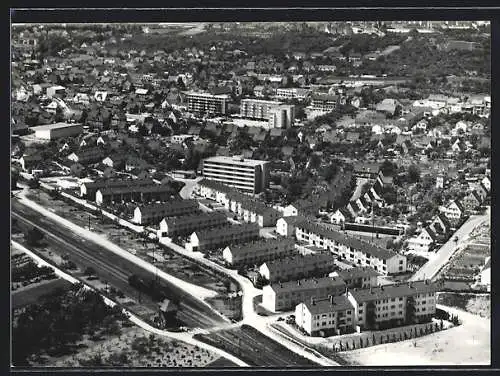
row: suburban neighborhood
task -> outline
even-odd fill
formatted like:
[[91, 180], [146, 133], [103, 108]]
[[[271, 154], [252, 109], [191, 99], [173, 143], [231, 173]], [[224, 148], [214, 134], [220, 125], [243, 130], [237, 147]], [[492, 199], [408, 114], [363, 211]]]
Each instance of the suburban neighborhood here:
[[108, 368], [112, 367], [322, 367], [380, 365], [490, 365], [491, 223], [491, 31], [487, 21], [355, 21], [351, 22], [224, 22], [152, 24], [11, 24], [11, 224], [12, 366], [19, 369], [47, 366]]

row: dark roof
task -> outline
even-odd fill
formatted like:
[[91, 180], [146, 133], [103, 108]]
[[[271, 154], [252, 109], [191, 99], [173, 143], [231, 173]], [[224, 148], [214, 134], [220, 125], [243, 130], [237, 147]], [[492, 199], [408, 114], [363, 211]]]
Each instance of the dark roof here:
[[167, 225], [174, 225], [187, 224], [191, 223], [195, 221], [201, 221], [213, 219], [214, 220], [218, 220], [222, 222], [227, 221], [227, 217], [224, 213], [216, 212], [210, 212], [206, 213], [200, 213], [180, 216], [163, 218]]
[[375, 271], [374, 269], [367, 267], [355, 267], [349, 269], [341, 270], [337, 271], [338, 276], [346, 280], [358, 278], [362, 278], [375, 276], [379, 276], [380, 274]]
[[346, 235], [342, 233], [308, 221], [303, 221], [299, 223], [298, 222], [296, 227], [304, 229], [308, 231], [322, 236], [328, 239], [334, 240], [336, 242], [344, 245], [356, 250], [362, 251], [366, 254], [371, 255], [380, 259], [389, 259], [397, 255], [396, 252], [378, 247], [371, 243], [357, 238]]
[[260, 236], [259, 235], [259, 226], [254, 223], [243, 223], [245, 224], [233, 225], [229, 225], [197, 231], [194, 232], [200, 240], [207, 240], [217, 238], [219, 238], [221, 234], [228, 235], [237, 234], [247, 232], [254, 232], [256, 237]]
[[169, 210], [183, 208], [188, 209], [193, 208], [191, 209], [195, 210], [199, 209], [199, 205], [197, 201], [193, 199], [188, 199], [184, 200], [173, 200], [163, 203], [157, 203], [145, 205], [137, 206], [140, 210], [143, 215], [160, 212], [168, 212]]
[[318, 278], [307, 279], [295, 281], [291, 281], [280, 283], [281, 282], [272, 283], [268, 286], [277, 293], [280, 293], [292, 291], [299, 292], [297, 291], [303, 290], [318, 289], [326, 287], [336, 287], [345, 286], [344, 280], [338, 277], [324, 277]]
[[293, 239], [289, 238], [280, 238], [270, 239], [266, 238], [250, 242], [239, 244], [233, 246], [229, 246], [230, 250], [232, 254], [237, 254], [246, 253], [250, 251], [257, 253], [261, 251], [266, 250], [282, 245], [286, 248], [294, 248], [295, 243]]
[[362, 289], [353, 289], [349, 291], [357, 302], [359, 303], [376, 300], [391, 298], [408, 296], [425, 293], [431, 293], [436, 292], [438, 288], [437, 284], [427, 281], [416, 281], [409, 283], [402, 283]]
[[307, 300], [303, 302], [311, 314], [318, 314], [330, 312], [350, 310], [353, 310], [354, 308], [348, 299], [346, 295], [342, 295], [338, 296], [334, 296], [312, 301], [311, 300]]
[[268, 268], [271, 273], [276, 270], [281, 270], [288, 267], [293, 268], [298, 266], [302, 266], [305, 268], [317, 265], [318, 267], [331, 265], [334, 263], [335, 259], [333, 255], [329, 253], [318, 253], [305, 255], [300, 254], [296, 255], [268, 261], [264, 263]]

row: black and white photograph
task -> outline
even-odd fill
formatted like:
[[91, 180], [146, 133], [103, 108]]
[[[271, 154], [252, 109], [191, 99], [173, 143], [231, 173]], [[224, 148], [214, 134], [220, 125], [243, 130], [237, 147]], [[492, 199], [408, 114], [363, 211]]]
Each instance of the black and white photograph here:
[[487, 20], [362, 20], [343, 21], [145, 22], [14, 22], [10, 22], [10, 260], [11, 370], [90, 369], [175, 369], [389, 367], [491, 366], [491, 22]]

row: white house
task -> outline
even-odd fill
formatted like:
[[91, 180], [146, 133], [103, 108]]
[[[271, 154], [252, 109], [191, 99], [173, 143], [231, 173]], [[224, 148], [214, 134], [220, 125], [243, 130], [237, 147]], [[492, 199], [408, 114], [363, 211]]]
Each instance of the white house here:
[[436, 241], [436, 235], [432, 229], [427, 227], [421, 230], [419, 235], [413, 237], [408, 240], [408, 249], [414, 251], [419, 251], [428, 252], [433, 243]]

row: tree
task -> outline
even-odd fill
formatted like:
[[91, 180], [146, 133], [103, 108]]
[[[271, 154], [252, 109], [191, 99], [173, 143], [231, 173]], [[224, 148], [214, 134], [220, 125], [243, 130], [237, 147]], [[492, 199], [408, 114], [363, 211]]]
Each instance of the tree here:
[[94, 268], [89, 266], [89, 267], [86, 268], [84, 272], [84, 275], [89, 276], [95, 275], [96, 273], [95, 269]]
[[[367, 303], [366, 308], [366, 322], [369, 329], [373, 329], [375, 325], [376, 321], [376, 309], [375, 304], [371, 301]], [[373, 335], [373, 343], [375, 343], [375, 338]]]
[[25, 234], [25, 239], [28, 245], [33, 246], [38, 246], [40, 242], [44, 237], [44, 233], [41, 232], [38, 228], [34, 227], [32, 229], [28, 230]]
[[419, 181], [420, 181], [420, 170], [417, 165], [413, 164], [409, 166], [408, 173], [408, 179], [410, 183], [415, 183]]
[[386, 159], [382, 164], [381, 163], [380, 169], [384, 175], [385, 176], [392, 176], [397, 172], [398, 166], [394, 163]]
[[409, 296], [406, 301], [406, 313], [405, 318], [406, 324], [413, 324], [415, 321], [415, 314], [416, 310], [415, 305], [415, 301], [413, 297]]

